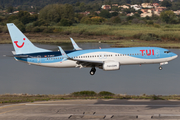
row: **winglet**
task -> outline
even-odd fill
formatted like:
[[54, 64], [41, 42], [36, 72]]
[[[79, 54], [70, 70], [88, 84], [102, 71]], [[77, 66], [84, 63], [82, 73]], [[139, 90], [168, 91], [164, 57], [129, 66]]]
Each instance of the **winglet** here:
[[64, 58], [63, 61], [69, 58], [68, 56], [60, 46], [58, 46], [63, 58]]
[[83, 49], [79, 47], [74, 40], [70, 37], [72, 44], [74, 48], [74, 50], [81, 50]]

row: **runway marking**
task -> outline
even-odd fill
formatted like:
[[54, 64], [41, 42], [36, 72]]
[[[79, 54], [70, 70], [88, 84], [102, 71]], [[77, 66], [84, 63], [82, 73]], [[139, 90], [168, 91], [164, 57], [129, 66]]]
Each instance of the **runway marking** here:
[[14, 104], [12, 105], [8, 105], [0, 107], [0, 109], [8, 108], [18, 106], [22, 106], [26, 104]]
[[150, 107], [180, 107], [180, 105], [119, 105], [115, 104], [111, 105], [103, 104], [26, 104], [24, 105], [35, 106], [135, 106]]
[[23, 109], [25, 108], [22, 108], [20, 109], [8, 110], [9, 111], [1, 112], [0, 114], [2, 114], [14, 111]]

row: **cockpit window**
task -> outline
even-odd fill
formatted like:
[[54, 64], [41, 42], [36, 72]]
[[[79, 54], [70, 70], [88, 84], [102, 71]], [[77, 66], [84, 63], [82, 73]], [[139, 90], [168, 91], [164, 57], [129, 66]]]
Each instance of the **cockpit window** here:
[[170, 51], [164, 51], [164, 53], [170, 53]]

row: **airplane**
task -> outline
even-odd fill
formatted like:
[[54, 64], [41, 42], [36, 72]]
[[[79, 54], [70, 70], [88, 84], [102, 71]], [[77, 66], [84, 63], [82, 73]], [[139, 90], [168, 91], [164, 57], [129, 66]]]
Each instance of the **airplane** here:
[[78, 46], [72, 38], [70, 38], [73, 46], [75, 50], [68, 51], [64, 51], [59, 45], [59, 51], [53, 51], [36, 47], [13, 23], [7, 23], [7, 25], [10, 35], [15, 51], [12, 51], [15, 60], [24, 62], [30, 64], [49, 67], [67, 68], [78, 67], [78, 68], [89, 67], [91, 68], [90, 73], [90, 75], [94, 75], [96, 71], [96, 68], [103, 69], [104, 71], [119, 70], [121, 65], [132, 65], [139, 64], [137, 65], [146, 64], [159, 64], [159, 70], [162, 70], [162, 65], [166, 65], [170, 61], [178, 57], [178, 55], [166, 49], [157, 47], [140, 47], [118, 48], [114, 48], [94, 49], [90, 49], [84, 50]]

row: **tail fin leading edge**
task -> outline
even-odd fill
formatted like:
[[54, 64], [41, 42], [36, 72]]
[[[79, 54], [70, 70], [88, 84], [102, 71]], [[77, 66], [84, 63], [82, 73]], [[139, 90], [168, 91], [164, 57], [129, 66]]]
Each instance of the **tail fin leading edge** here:
[[12, 42], [13, 45], [15, 50], [16, 54], [26, 54], [33, 53], [44, 52], [48, 52], [51, 50], [42, 49], [37, 47], [33, 45], [29, 39], [12, 23], [8, 23], [7, 25], [10, 35]]

